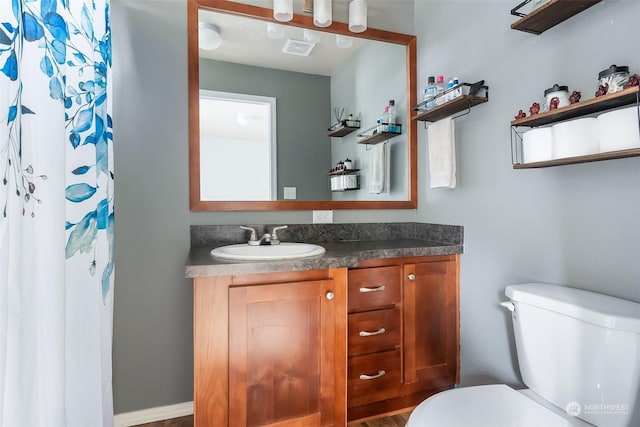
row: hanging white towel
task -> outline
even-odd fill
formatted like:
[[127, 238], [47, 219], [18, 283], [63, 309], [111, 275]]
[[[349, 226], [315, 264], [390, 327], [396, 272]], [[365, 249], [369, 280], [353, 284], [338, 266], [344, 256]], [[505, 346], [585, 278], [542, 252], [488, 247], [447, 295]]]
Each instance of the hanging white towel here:
[[450, 118], [446, 118], [431, 124], [428, 128], [428, 145], [430, 176], [430, 188], [437, 188], [442, 187], [447, 188], [456, 188], [456, 182], [455, 140], [455, 130], [454, 121]]
[[369, 172], [369, 193], [375, 194], [379, 194], [384, 191], [386, 175], [386, 160], [385, 151], [386, 141], [373, 146], [371, 150], [369, 150], [369, 161], [370, 165]]

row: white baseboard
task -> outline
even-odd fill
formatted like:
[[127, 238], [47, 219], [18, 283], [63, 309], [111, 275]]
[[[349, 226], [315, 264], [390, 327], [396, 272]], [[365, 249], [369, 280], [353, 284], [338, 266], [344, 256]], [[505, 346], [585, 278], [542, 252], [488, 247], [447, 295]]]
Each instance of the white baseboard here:
[[114, 427], [129, 427], [137, 425], [176, 418], [191, 415], [193, 414], [193, 402], [186, 402], [177, 404], [151, 408], [147, 409], [123, 413], [114, 415]]

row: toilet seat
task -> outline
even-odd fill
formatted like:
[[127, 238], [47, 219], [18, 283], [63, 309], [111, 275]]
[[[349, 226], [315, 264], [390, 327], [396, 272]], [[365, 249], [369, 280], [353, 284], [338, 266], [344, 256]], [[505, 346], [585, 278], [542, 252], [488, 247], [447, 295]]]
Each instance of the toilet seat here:
[[411, 414], [406, 427], [542, 427], [565, 427], [588, 426], [591, 425], [568, 415], [555, 412], [517, 391], [503, 384], [459, 388], [442, 392], [432, 396], [417, 406]]

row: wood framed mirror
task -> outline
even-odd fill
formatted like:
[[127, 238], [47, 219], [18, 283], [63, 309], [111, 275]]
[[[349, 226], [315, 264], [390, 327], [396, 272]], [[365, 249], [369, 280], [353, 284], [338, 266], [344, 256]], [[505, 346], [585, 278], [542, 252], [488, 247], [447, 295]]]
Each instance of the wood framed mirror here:
[[[356, 34], [349, 32], [348, 24], [334, 21], [328, 28], [314, 27], [312, 15], [295, 14], [290, 22], [280, 23], [274, 20], [272, 9], [224, 0], [188, 0], [188, 51], [190, 207], [191, 211], [249, 211], [367, 209], [417, 209], [417, 122], [411, 119], [413, 114], [411, 107], [417, 104], [416, 59], [416, 40], [415, 36], [369, 28], [363, 32]], [[315, 181], [320, 181], [330, 196], [326, 199], [307, 199], [299, 196], [295, 200], [283, 199], [282, 192], [295, 187], [300, 178], [284, 182], [278, 182], [270, 186], [272, 193], [270, 198], [255, 200], [219, 200], [208, 197], [203, 190], [205, 181], [211, 180], [217, 185], [227, 186], [241, 177], [249, 176], [254, 183], [262, 180], [250, 176], [255, 171], [243, 157], [230, 158], [219, 156], [210, 162], [200, 159], [206, 154], [201, 142], [201, 97], [205, 89], [219, 89], [200, 86], [206, 73], [200, 71], [203, 63], [200, 57], [198, 26], [204, 13], [224, 14], [229, 19], [239, 18], [258, 21], [264, 24], [276, 23], [297, 31], [308, 29], [330, 35], [351, 37], [356, 43], [372, 41], [400, 47], [401, 57], [398, 61], [387, 61], [383, 58], [367, 67], [384, 69], [385, 64], [403, 62], [398, 70], [402, 75], [396, 80], [404, 83], [399, 92], [390, 92], [387, 97], [397, 99], [398, 122], [402, 125], [402, 133], [392, 145], [387, 143], [387, 158], [394, 158], [392, 182], [387, 177], [387, 185], [395, 191], [392, 197], [387, 194], [375, 194], [362, 187], [359, 192], [350, 192], [353, 199], [331, 191], [328, 173], [341, 153], [333, 153], [321, 161], [317, 155], [309, 155], [308, 149], [297, 157], [295, 163], [309, 161], [314, 164], [300, 164], [301, 168], [310, 174], [311, 166], [320, 170], [314, 176]], [[324, 118], [322, 125], [323, 136], [328, 142], [316, 143], [316, 147], [327, 145], [330, 152], [335, 143], [340, 147], [357, 146], [364, 165], [371, 146], [357, 142], [357, 132], [342, 141], [328, 136], [328, 129], [338, 118], [339, 104], [329, 102], [323, 110]], [[361, 111], [373, 108], [380, 114], [384, 107], [378, 100], [374, 108], [364, 101], [357, 106], [347, 105], [349, 113], [354, 113], [362, 122], [362, 132], [376, 125], [374, 113]], [[291, 118], [282, 116], [286, 102], [279, 104], [276, 98], [278, 121], [278, 128], [273, 130], [277, 139], [281, 124]], [[208, 170], [217, 169], [224, 174], [224, 180], [213, 178], [206, 174]], [[278, 141], [278, 167], [288, 162], [281, 159], [283, 153], [292, 149], [281, 148]], [[298, 132], [295, 142], [313, 140], [312, 135]], [[366, 89], [375, 94], [376, 87]], [[298, 188], [298, 194], [303, 193], [304, 188]]]

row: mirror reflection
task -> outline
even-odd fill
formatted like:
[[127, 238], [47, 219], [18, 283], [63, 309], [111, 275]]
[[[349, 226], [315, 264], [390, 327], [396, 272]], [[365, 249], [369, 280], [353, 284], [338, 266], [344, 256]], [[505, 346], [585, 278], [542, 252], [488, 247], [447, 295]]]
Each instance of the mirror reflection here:
[[[212, 91], [208, 90], [200, 90], [200, 164], [209, 166], [201, 169], [201, 186], [200, 193], [203, 200], [274, 200], [277, 193], [276, 155], [275, 138], [276, 121], [275, 98]], [[230, 177], [235, 177], [232, 185], [211, 185], [228, 182]], [[240, 168], [251, 172], [238, 174]], [[231, 162], [227, 159], [238, 159]]]
[[[335, 34], [201, 9], [199, 13], [199, 83], [200, 95], [199, 176], [201, 201], [258, 201], [273, 200], [326, 201], [362, 200], [369, 201], [409, 201], [409, 151], [406, 49], [404, 45]], [[390, 100], [395, 102], [396, 122], [402, 125], [402, 134], [373, 144], [360, 143], [378, 131], [377, 120], [387, 121], [384, 111]], [[330, 136], [329, 128], [342, 128], [348, 118], [350, 124], [360, 122], [360, 128], [343, 136]], [[343, 166], [348, 161], [348, 173], [336, 169]]]

